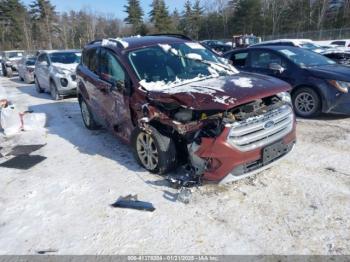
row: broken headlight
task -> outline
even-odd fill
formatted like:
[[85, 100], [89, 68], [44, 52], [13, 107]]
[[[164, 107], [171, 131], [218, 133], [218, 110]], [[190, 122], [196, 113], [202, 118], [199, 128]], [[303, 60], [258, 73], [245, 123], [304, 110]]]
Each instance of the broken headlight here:
[[333, 80], [328, 80], [328, 83], [334, 87], [339, 91], [343, 93], [348, 93], [350, 88], [350, 82], [341, 81]]
[[292, 104], [291, 97], [291, 95], [287, 92], [280, 92], [282, 93], [278, 93], [277, 96], [278, 97], [283, 101], [289, 104]]

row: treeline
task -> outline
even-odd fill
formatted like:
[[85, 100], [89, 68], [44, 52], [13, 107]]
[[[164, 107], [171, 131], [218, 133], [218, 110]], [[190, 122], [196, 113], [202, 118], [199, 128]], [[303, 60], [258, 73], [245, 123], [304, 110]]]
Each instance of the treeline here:
[[124, 20], [117, 18], [112, 14], [100, 14], [88, 9], [58, 13], [55, 8], [49, 0], [33, 0], [29, 6], [23, 5], [20, 0], [0, 0], [0, 50], [13, 49], [21, 49], [34, 50], [41, 49], [82, 48], [87, 42], [99, 38], [155, 33], [180, 33], [185, 34], [195, 39], [229, 39], [233, 35], [251, 33], [259, 36], [276, 35], [283, 33], [287, 33], [350, 27], [350, 0], [233, 0], [186, 0], [184, 7], [170, 11], [164, 0], [153, 0], [150, 12], [146, 13], [142, 8], [139, 0], [128, 0], [124, 8], [126, 16]]

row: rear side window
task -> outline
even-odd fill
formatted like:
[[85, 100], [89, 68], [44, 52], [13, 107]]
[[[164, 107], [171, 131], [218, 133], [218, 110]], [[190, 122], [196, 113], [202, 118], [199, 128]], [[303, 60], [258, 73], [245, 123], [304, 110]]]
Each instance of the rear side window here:
[[230, 59], [232, 62], [233, 66], [240, 67], [244, 67], [246, 65], [246, 61], [248, 56], [248, 52], [245, 52], [241, 53], [236, 53], [231, 55]]
[[346, 44], [346, 42], [344, 41], [335, 41], [330, 44], [332, 45], [345, 46]]

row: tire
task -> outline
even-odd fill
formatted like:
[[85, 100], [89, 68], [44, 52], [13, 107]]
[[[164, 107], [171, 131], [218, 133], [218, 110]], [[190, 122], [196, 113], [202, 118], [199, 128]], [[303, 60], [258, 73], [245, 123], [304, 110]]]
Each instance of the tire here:
[[8, 78], [12, 78], [13, 74], [13, 72], [12, 68], [9, 68], [9, 66], [6, 70], [6, 75]]
[[5, 64], [2, 63], [1, 65], [2, 67], [2, 74], [5, 78], [7, 75], [6, 68]]
[[319, 96], [316, 91], [315, 91], [311, 88], [307, 87], [303, 87], [298, 89], [292, 94], [292, 99], [295, 112], [298, 116], [306, 118], [312, 118], [318, 116], [321, 112], [321, 100]]
[[99, 125], [97, 123], [94, 119], [93, 115], [90, 110], [87, 104], [83, 98], [79, 99], [79, 103], [81, 111], [83, 121], [86, 128], [90, 130], [95, 130], [99, 129]]
[[159, 174], [164, 174], [172, 170], [176, 167], [176, 148], [173, 140], [169, 137], [162, 134], [156, 129], [154, 127], [150, 127], [150, 134], [138, 128], [135, 129], [132, 136], [132, 145], [134, 153], [135, 158], [138, 163], [147, 170], [152, 173]]
[[58, 101], [56, 100], [60, 100], [63, 98], [60, 96], [55, 83], [53, 82], [55, 81], [51, 81], [50, 84], [50, 93], [53, 100]]
[[42, 89], [37, 78], [36, 77], [34, 78], [35, 84], [35, 88], [38, 93], [43, 93], [44, 90]]

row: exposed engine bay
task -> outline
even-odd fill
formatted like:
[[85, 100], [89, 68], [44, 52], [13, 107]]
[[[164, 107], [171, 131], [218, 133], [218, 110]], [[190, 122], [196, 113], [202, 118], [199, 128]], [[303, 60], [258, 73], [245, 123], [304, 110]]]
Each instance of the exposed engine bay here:
[[[175, 183], [192, 186], [200, 183], [202, 175], [208, 170], [210, 170], [221, 163], [215, 163], [215, 160], [202, 158], [198, 154], [202, 140], [206, 138], [215, 139], [221, 135], [226, 126], [236, 123], [254, 121], [264, 115], [288, 104], [288, 103], [276, 95], [268, 97], [235, 107], [224, 112], [214, 111], [197, 111], [182, 107], [174, 103], [161, 103], [157, 101], [153, 101], [144, 108], [144, 114], [150, 124], [158, 121], [165, 126], [166, 132], [170, 132], [171, 137], [175, 137], [181, 162], [185, 169], [190, 175], [182, 176], [183, 182], [178, 181]], [[174, 177], [170, 180], [174, 183]]]

